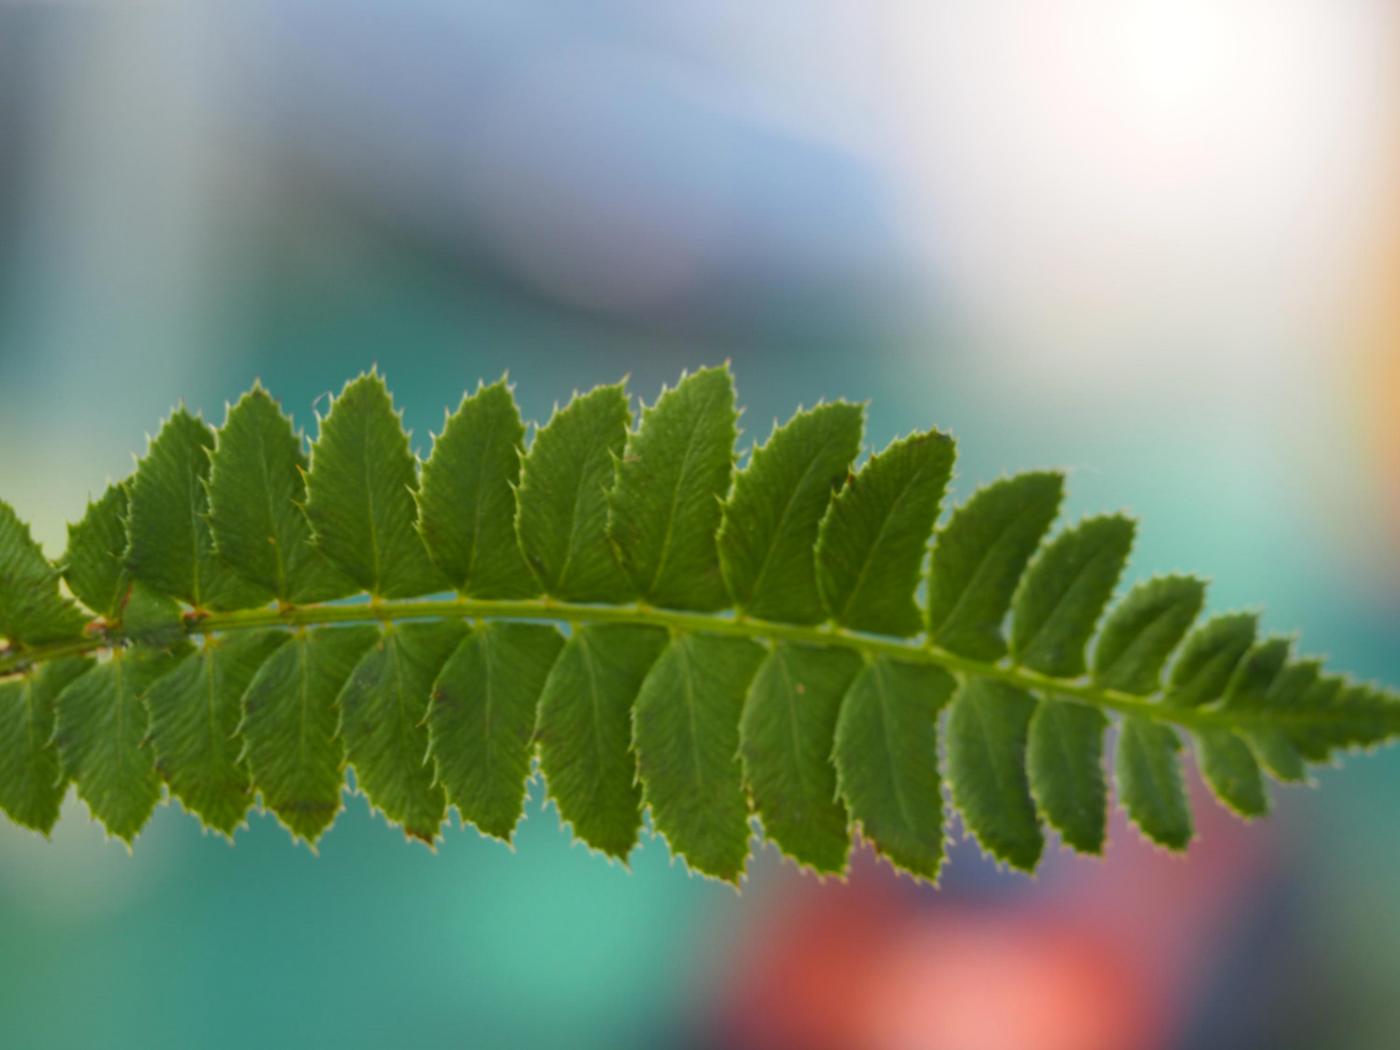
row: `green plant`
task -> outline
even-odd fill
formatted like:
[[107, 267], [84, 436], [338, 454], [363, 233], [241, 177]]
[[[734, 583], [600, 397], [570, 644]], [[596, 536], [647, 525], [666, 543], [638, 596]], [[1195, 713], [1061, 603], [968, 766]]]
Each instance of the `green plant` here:
[[645, 410], [635, 431], [624, 386], [602, 386], [558, 409], [525, 450], [526, 431], [506, 382], [481, 387], [449, 417], [421, 471], [381, 377], [363, 374], [336, 396], [309, 451], [270, 395], [255, 386], [215, 430], [182, 409], [169, 416], [131, 479], [111, 487], [70, 530], [67, 555], [54, 567], [7, 505], [0, 507], [0, 806], [18, 823], [47, 833], [70, 781], [110, 833], [131, 843], [167, 790], [208, 827], [230, 837], [257, 798], [298, 838], [313, 845], [340, 812], [347, 762], [369, 803], [415, 839], [436, 842], [451, 806], [485, 835], [511, 838], [536, 758], [561, 816], [590, 847], [623, 859], [636, 843], [644, 814], [695, 871], [737, 882], [750, 849], [752, 813], [787, 856], [820, 873], [845, 869], [854, 825], [896, 868], [932, 880], [943, 861], [945, 776], [964, 822], [988, 853], [1018, 870], [1037, 866], [1047, 824], [1077, 851], [1100, 852], [1106, 822], [1105, 731], [1117, 715], [1116, 786], [1129, 816], [1152, 842], [1181, 850], [1193, 835], [1179, 764], [1179, 729], [1193, 738], [1204, 777], [1224, 805], [1249, 818], [1268, 809], [1262, 770], [1291, 783], [1344, 748], [1379, 744], [1400, 733], [1400, 697], [1327, 674], [1280, 638], [1257, 640], [1254, 614], [1220, 615], [1195, 628], [1206, 586], [1187, 576], [1156, 577], [1132, 587], [1098, 626], [1129, 554], [1135, 524], [1121, 515], [1088, 518], [1045, 541], [1062, 499], [1062, 475], [1037, 471], [982, 487], [935, 531], [955, 444], [936, 430], [901, 438], [851, 472], [862, 443], [863, 408], [839, 401], [797, 413], [735, 470], [736, 412], [731, 374], [724, 367], [692, 373]]

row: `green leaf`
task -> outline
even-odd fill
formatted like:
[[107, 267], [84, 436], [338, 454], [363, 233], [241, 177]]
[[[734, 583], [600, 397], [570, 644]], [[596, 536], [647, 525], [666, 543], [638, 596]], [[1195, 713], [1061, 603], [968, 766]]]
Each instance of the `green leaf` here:
[[1286, 663], [1273, 678], [1263, 702], [1265, 706], [1278, 711], [1294, 708], [1302, 704], [1308, 692], [1321, 678], [1322, 664], [1316, 660], [1302, 660]]
[[147, 822], [163, 792], [146, 741], [149, 719], [143, 695], [158, 678], [170, 671], [184, 654], [138, 649], [112, 651], [111, 658], [72, 680], [57, 697], [54, 738], [65, 770], [75, 783], [79, 796], [111, 835], [130, 844]]
[[459, 622], [443, 621], [384, 626], [379, 641], [366, 651], [340, 692], [341, 728], [349, 763], [354, 767], [356, 783], [373, 808], [382, 811], [388, 820], [401, 826], [408, 837], [433, 845], [447, 816], [445, 793], [429, 758], [428, 712], [434, 681], [466, 631]]
[[[1371, 712], [1347, 704], [1347, 683], [1338, 676], [1325, 676], [1312, 683], [1299, 701], [1289, 728], [1291, 738], [1301, 757], [1310, 762], [1323, 763], [1330, 759], [1335, 748], [1374, 739], [1384, 739], [1387, 734], [1383, 719], [1377, 719], [1374, 725], [1368, 725], [1372, 720], [1364, 716]], [[1348, 740], [1347, 723], [1352, 721], [1352, 715], [1361, 715], [1359, 722], [1362, 729], [1359, 741]], [[1383, 716], [1385, 704], [1376, 703], [1376, 713]], [[1354, 695], [1365, 696], [1368, 691], [1363, 688], [1355, 688]], [[1321, 727], [1310, 724], [1309, 716], [1321, 722]], [[1338, 725], [1344, 727], [1341, 733], [1337, 732]]]
[[151, 686], [145, 697], [150, 719], [150, 738], [156, 769], [185, 808], [210, 828], [229, 838], [244, 819], [253, 799], [251, 776], [241, 756], [243, 744], [237, 736], [243, 694], [260, 666], [292, 636], [283, 631], [272, 630], [219, 638], [206, 638], [200, 651], [186, 658]]
[[1313, 712], [1328, 717], [1326, 729], [1314, 722], [1314, 733], [1321, 737], [1325, 734], [1330, 743], [1338, 747], [1374, 746], [1393, 739], [1400, 734], [1400, 693], [1365, 686], [1349, 684], [1336, 699], [1336, 704], [1313, 708]]
[[89, 659], [72, 657], [51, 662], [25, 676], [0, 682], [0, 808], [17, 824], [48, 835], [58, 817], [68, 782], [53, 740], [55, 698], [66, 686], [93, 666]]
[[482, 832], [509, 842], [522, 815], [534, 751], [534, 734], [540, 697], [551, 668], [564, 642], [555, 627], [505, 622], [477, 628], [460, 641], [434, 682], [428, 721], [437, 782], [445, 788], [448, 802]]
[[431, 557], [456, 590], [472, 597], [508, 599], [533, 597], [540, 589], [524, 562], [515, 533], [515, 488], [520, 476], [525, 430], [510, 387], [503, 379], [464, 398], [433, 443], [432, 453], [424, 466], [419, 496], [420, 526]]
[[1041, 816], [1059, 833], [1065, 844], [1084, 854], [1099, 855], [1103, 850], [1106, 829], [1107, 791], [1103, 766], [1103, 740], [1108, 721], [1103, 712], [1092, 706], [1044, 696], [1030, 722], [1027, 752], [1027, 769], [1031, 791]]
[[207, 481], [210, 466], [209, 453], [216, 441], [211, 427], [182, 408], [171, 414], [150, 446], [130, 483], [128, 515], [129, 544], [126, 561], [129, 574], [158, 593], [174, 597], [198, 609], [227, 610], [249, 608], [266, 603], [271, 595], [239, 577], [216, 553], [207, 518]]
[[651, 810], [654, 826], [693, 870], [736, 884], [744, 869], [749, 850], [748, 804], [738, 752], [740, 719], [746, 690], [765, 654], [762, 647], [747, 639], [697, 635], [677, 635], [651, 668], [640, 690], [634, 712], [634, 743], [645, 800]]
[[1086, 671], [1085, 648], [1123, 570], [1133, 541], [1135, 525], [1128, 517], [1116, 516], [1093, 517], [1060, 534], [1037, 554], [1014, 597], [1010, 652], [1015, 662], [1055, 677], [1077, 677]]
[[723, 508], [723, 518], [717, 540], [724, 577], [737, 609], [751, 617], [791, 623], [816, 624], [824, 618], [814, 556], [819, 526], [835, 491], [841, 486], [860, 447], [864, 415], [862, 407], [838, 401], [799, 413], [774, 431], [768, 442], [754, 450], [749, 465], [736, 476], [733, 492]]
[[132, 581], [121, 610], [121, 633], [135, 643], [153, 648], [169, 648], [183, 641], [187, 635], [185, 619], [179, 605], [172, 599], [154, 591], [139, 581]]
[[1299, 755], [1311, 761], [1323, 762], [1333, 758], [1336, 750], [1373, 745], [1394, 738], [1400, 731], [1400, 701], [1393, 695], [1371, 687], [1346, 682], [1341, 678], [1330, 676], [1315, 681], [1287, 714], [1284, 724]]
[[616, 547], [620, 561], [645, 601], [661, 607], [711, 611], [730, 604], [721, 573], [716, 541], [722, 504], [730, 488], [738, 426], [732, 377], [726, 366], [702, 369], [682, 379], [674, 389], [664, 390], [655, 405], [643, 410], [639, 431], [628, 435], [625, 453], [617, 463], [615, 483], [609, 495], [608, 533]]
[[644, 678], [669, 640], [665, 630], [627, 625], [576, 626], [550, 672], [540, 702], [538, 729], [541, 767], [562, 819], [570, 823], [580, 840], [610, 856], [625, 859], [636, 843], [641, 824], [642, 796], [632, 744], [632, 711]]
[[1194, 730], [1200, 770], [1204, 779], [1215, 795], [1225, 806], [1244, 818], [1263, 816], [1268, 810], [1268, 801], [1258, 765], [1248, 745], [1231, 731], [1204, 728]]
[[63, 561], [65, 579], [71, 592], [96, 615], [110, 622], [120, 621], [130, 583], [123, 561], [128, 541], [126, 520], [128, 500], [125, 484], [112, 484], [97, 502], [89, 502], [83, 518], [78, 523], [67, 526], [68, 546]]
[[417, 462], [383, 379], [372, 371], [349, 383], [333, 401], [312, 448], [306, 509], [318, 548], [359, 587], [378, 599], [406, 598], [446, 589], [447, 584], [430, 560], [416, 524]]
[[1053, 472], [1036, 472], [1003, 479], [976, 492], [970, 500], [954, 512], [948, 523], [938, 534], [933, 553], [929, 580], [928, 629], [930, 638], [943, 649], [976, 659], [997, 660], [1008, 650], [1000, 629], [1019, 581], [1034, 551], [1057, 515], [1063, 493], [1063, 476]]
[[[1297, 701], [1318, 678], [1320, 669], [1316, 664], [1287, 665], [1291, 644], [1290, 639], [1278, 637], [1264, 640], [1250, 649], [1239, 663], [1230, 679], [1220, 706], [1221, 710], [1258, 712], [1285, 708]], [[1242, 728], [1240, 733], [1262, 765], [1279, 780], [1285, 782], [1302, 782], [1308, 779], [1302, 757], [1280, 725], [1259, 724]]]
[[914, 597], [927, 545], [953, 465], [955, 446], [951, 438], [932, 429], [891, 443], [885, 450], [873, 456], [834, 498], [821, 524], [816, 551], [818, 583], [827, 609], [838, 624], [856, 630], [902, 636], [917, 634], [923, 624]]
[[951, 705], [946, 726], [948, 774], [954, 801], [967, 825], [986, 853], [1020, 871], [1033, 872], [1043, 850], [1044, 842], [1027, 776], [1027, 746], [1030, 723], [1037, 706], [1035, 699], [1023, 690], [991, 679], [968, 678], [959, 689]]
[[312, 845], [334, 821], [342, 806], [345, 748], [338, 734], [340, 716], [336, 697], [365, 651], [379, 639], [379, 629], [369, 626], [296, 631], [289, 642], [277, 649], [256, 673], [243, 696], [243, 719], [237, 731], [244, 741], [244, 756], [265, 805], [294, 836]]
[[1205, 600], [1205, 584], [1195, 578], [1184, 576], [1165, 576], [1151, 579], [1134, 587], [1113, 609], [1100, 630], [1094, 651], [1093, 680], [1100, 687], [1138, 695], [1154, 694], [1160, 687], [1161, 671], [1200, 613]]
[[307, 461], [301, 439], [290, 420], [262, 387], [257, 385], [229, 409], [212, 453], [209, 481], [209, 522], [217, 551], [244, 578], [286, 603], [299, 604], [343, 597], [356, 591], [355, 583], [336, 569], [311, 542], [311, 528], [305, 513]]
[[846, 694], [837, 723], [833, 754], [840, 794], [868, 842], [897, 868], [929, 880], [936, 880], [944, 857], [943, 802], [938, 766], [937, 717], [956, 689], [955, 679], [941, 668], [877, 658], [864, 667]]
[[1283, 728], [1269, 726], [1243, 730], [1242, 734], [1260, 763], [1276, 779], [1285, 783], [1307, 783], [1308, 775], [1302, 756]]
[[1213, 617], [1189, 636], [1171, 672], [1166, 702], [1176, 706], [1191, 707], [1203, 705], [1219, 699], [1223, 696], [1235, 670], [1253, 642], [1257, 626], [1257, 615], [1249, 613], [1238, 613]]
[[1252, 713], [1255, 717], [1238, 732], [1257, 762], [1282, 783], [1307, 782], [1306, 760], [1325, 761], [1334, 746], [1346, 746], [1389, 738], [1400, 723], [1400, 710], [1363, 690], [1345, 691], [1341, 680], [1322, 678], [1320, 664], [1312, 661], [1287, 662], [1291, 643], [1285, 638], [1270, 638], [1251, 648], [1237, 664], [1226, 688], [1221, 710]]
[[1256, 709], [1268, 703], [1270, 691], [1286, 664], [1291, 647], [1291, 640], [1281, 637], [1273, 637], [1265, 640], [1249, 649], [1239, 662], [1228, 682], [1221, 705], [1225, 709]]
[[258, 385], [231, 408], [219, 433], [181, 408], [167, 420], [132, 478], [108, 488], [70, 529], [66, 558], [52, 565], [10, 508], [0, 503], [0, 806], [33, 827], [50, 827], [70, 776], [114, 834], [132, 839], [167, 786], [212, 828], [231, 835], [256, 797], [299, 837], [314, 842], [339, 813], [347, 780], [411, 836], [434, 842], [452, 805], [486, 833], [508, 838], [517, 825], [536, 754], [561, 818], [583, 842], [625, 861], [647, 823], [697, 871], [739, 881], [757, 824], [797, 864], [828, 874], [845, 870], [854, 828], [899, 869], [935, 878], [944, 854], [937, 715], [950, 702], [947, 779], [966, 827], [994, 857], [1028, 870], [1040, 859], [1047, 826], [1081, 852], [1102, 850], [1108, 804], [1103, 749], [1109, 714], [1124, 715], [1114, 760], [1125, 808], [1151, 839], [1178, 848], [1192, 836], [1176, 733], [1189, 732], [1212, 790], [1241, 814], [1265, 809], [1264, 777], [1304, 781], [1312, 763], [1400, 738], [1400, 695], [1327, 674], [1278, 638], [1255, 644], [1256, 616], [1236, 613], [1195, 628], [1205, 585], [1182, 575], [1143, 582], [1105, 614], [1134, 531], [1124, 516], [1091, 518], [1044, 543], [1064, 493], [1059, 473], [1033, 472], [979, 490], [934, 533], [954, 455], [953, 441], [935, 431], [896, 441], [851, 474], [862, 437], [863, 409], [839, 402], [799, 412], [754, 451], [736, 478], [734, 386], [726, 366], [685, 378], [634, 424], [622, 384], [577, 396], [522, 448], [526, 428], [504, 379], [461, 399], [422, 470], [383, 381], [373, 372], [350, 383], [331, 406], [311, 454], [287, 415]]
[[608, 493], [614, 478], [614, 458], [623, 452], [631, 417], [625, 390], [621, 384], [599, 387], [584, 395], [578, 395], [537, 432], [523, 464], [517, 499], [516, 530], [526, 561], [546, 593], [558, 599], [588, 602], [619, 602], [634, 596], [635, 590], [619, 564], [607, 535]]
[[1183, 785], [1178, 758], [1180, 742], [1172, 728], [1139, 716], [1126, 715], [1122, 721], [1116, 754], [1116, 775], [1121, 801], [1132, 821], [1149, 840], [1170, 850], [1184, 850], [1193, 835], [1191, 813]]
[[831, 756], [842, 699], [863, 666], [858, 654], [842, 649], [824, 649], [783, 643], [773, 647], [750, 684], [740, 726], [740, 745], [745, 777], [768, 837], [797, 862], [823, 874], [844, 872], [850, 848], [849, 817], [837, 791], [836, 775]]
[[28, 526], [21, 522], [8, 504], [0, 500], [0, 637], [18, 645], [39, 645], [80, 637], [87, 621], [72, 602], [60, 595], [58, 586], [60, 574], [47, 560], [38, 544], [32, 539]]
[[[1307, 692], [1319, 680], [1321, 668], [1317, 662], [1286, 663], [1291, 644], [1287, 638], [1266, 640], [1247, 654], [1232, 680], [1222, 707], [1227, 710], [1264, 709], [1281, 712], [1302, 702]], [[1277, 779], [1286, 783], [1302, 783], [1307, 781], [1307, 771], [1301, 754], [1282, 725], [1260, 725], [1243, 729], [1242, 734], [1261, 764]]]

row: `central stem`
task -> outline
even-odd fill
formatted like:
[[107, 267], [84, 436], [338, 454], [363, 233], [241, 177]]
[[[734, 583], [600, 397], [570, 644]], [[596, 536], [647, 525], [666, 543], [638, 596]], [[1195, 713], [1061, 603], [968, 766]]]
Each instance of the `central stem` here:
[[[558, 601], [547, 598], [509, 600], [462, 598], [382, 601], [354, 604], [315, 604], [212, 613], [188, 620], [186, 630], [194, 636], [276, 627], [453, 619], [469, 620], [488, 619], [539, 620], [572, 624], [626, 624], [823, 647], [840, 646], [854, 650], [869, 658], [883, 656], [902, 661], [938, 666], [956, 674], [992, 678], [1014, 686], [1104, 709], [1192, 728], [1239, 729], [1264, 720], [1259, 712], [1186, 708], [1104, 688], [1082, 680], [1057, 679], [1023, 667], [966, 658], [932, 645], [866, 634], [828, 624], [808, 626], [650, 607], [642, 604], [605, 606]], [[40, 661], [99, 650], [125, 639], [92, 637], [0, 655], [0, 677]]]

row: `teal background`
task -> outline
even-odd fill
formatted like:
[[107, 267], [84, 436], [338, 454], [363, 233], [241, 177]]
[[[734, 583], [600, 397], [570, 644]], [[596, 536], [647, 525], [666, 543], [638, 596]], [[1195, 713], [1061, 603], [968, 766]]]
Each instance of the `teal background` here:
[[[1188, 569], [1211, 577], [1211, 608], [1263, 607], [1265, 624], [1360, 676], [1400, 684], [1400, 514], [1383, 436], [1398, 407], [1393, 328], [1374, 345], [1386, 305], [1335, 291], [1393, 278], [1360, 242], [1314, 255], [1293, 202], [1271, 214], [1270, 237], [1222, 222], [1171, 193], [1064, 236], [1029, 286], [1013, 252], [982, 276], [955, 239], [964, 201], [893, 145], [907, 129], [881, 115], [899, 102], [833, 62], [857, 46], [837, 5], [819, 6], [831, 36], [804, 36], [796, 4], [764, 16], [721, 5], [759, 55], [688, 4], [669, 17], [614, 3], [585, 18], [565, 4], [531, 12], [417, 2], [401, 6], [252, 5], [242, 12], [12, 7], [0, 18], [0, 295], [0, 490], [57, 556], [67, 522], [129, 464], [177, 400], [218, 423], [228, 402], [259, 377], [311, 435], [325, 395], [371, 364], [386, 373], [420, 454], [462, 391], [508, 371], [527, 419], [541, 421], [575, 390], [622, 377], [647, 402], [685, 367], [733, 361], [746, 447], [799, 406], [834, 397], [870, 401], [868, 449], [932, 424], [958, 437], [957, 499], [1004, 472], [1055, 464], [1070, 471], [1067, 517], [1126, 507], [1144, 521], [1128, 578]], [[1159, 857], [1118, 820], [1102, 862], [1053, 850], [1038, 881], [995, 870], [956, 828], [943, 889], [917, 888], [860, 856], [849, 884], [816, 883], [761, 847], [742, 894], [692, 876], [649, 836], [624, 869], [572, 843], [536, 784], [513, 849], [455, 828], [436, 854], [402, 839], [355, 796], [316, 856], [257, 813], [232, 848], [168, 804], [127, 854], [71, 798], [51, 841], [0, 825], [0, 1045], [27, 1047], [719, 1047], [983, 1050], [1391, 1046], [1400, 1024], [1398, 754], [1392, 750], [1319, 773], [1322, 790], [1275, 789], [1276, 815], [1250, 827], [1226, 818], [1197, 790], [1201, 838], [1185, 861]], [[532, 62], [547, 70], [540, 96], [561, 108], [507, 110], [509, 73]], [[1095, 259], [1078, 248], [1121, 227], [1143, 234], [1132, 254]], [[1088, 1038], [1074, 1003], [1114, 1026]], [[959, 1035], [950, 1025], [962, 1003], [984, 1021]], [[1160, 272], [1145, 264], [1180, 252], [1201, 260]], [[606, 57], [556, 84], [592, 48]], [[1299, 198], [1326, 217], [1333, 197]], [[847, 133], [873, 123], [875, 145]], [[1390, 142], [1377, 123], [1357, 139]]]

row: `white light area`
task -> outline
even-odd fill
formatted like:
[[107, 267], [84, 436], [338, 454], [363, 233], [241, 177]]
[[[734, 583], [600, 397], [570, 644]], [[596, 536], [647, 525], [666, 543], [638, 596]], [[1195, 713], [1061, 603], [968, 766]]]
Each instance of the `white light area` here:
[[[1395, 225], [1400, 163], [1400, 5], [1390, 0], [996, 0], [980, 4], [895, 0], [881, 7], [893, 130], [891, 159], [915, 251], [925, 262], [927, 292], [951, 338], [908, 351], [909, 381], [952, 386], [963, 403], [988, 406], [1010, 442], [1034, 443], [1052, 434], [1059, 461], [1083, 464], [1132, 507], [1153, 506], [1155, 527], [1141, 545], [1165, 567], [1201, 564], [1193, 551], [1210, 545], [1219, 566], [1277, 581], [1272, 598], [1284, 598], [1279, 566], [1306, 544], [1317, 556], [1286, 578], [1344, 581], [1379, 607], [1393, 607], [1396, 558], [1388, 532], [1374, 441], [1363, 425], [1355, 373], [1376, 322], [1374, 288]], [[1079, 474], [1075, 489], [1093, 491], [1096, 479]]]
[[1396, 177], [1392, 161], [1399, 108], [1397, 5], [1316, 0], [1080, 0], [1072, 2], [898, 3], [883, 5], [888, 84], [897, 126], [896, 161], [914, 237], [947, 304], [988, 349], [986, 366], [1040, 396], [1074, 373], [1066, 398], [1146, 390], [1153, 383], [1195, 388], [1210, 378], [1240, 379], [1265, 369], [1271, 385], [1288, 369], [1305, 376], [1305, 358], [1320, 357], [1359, 267], [1371, 264], [1377, 213]]
[[1190, 122], [1186, 130], [1195, 125], [1200, 109], [1209, 106], [1229, 84], [1232, 61], [1229, 43], [1231, 14], [1227, 5], [1190, 4], [1151, 4], [1121, 8], [1123, 23], [1119, 32], [1121, 70], [1149, 110], [1161, 122], [1175, 117]]

